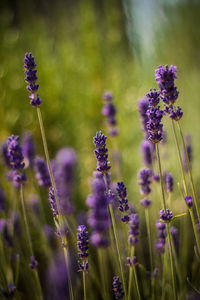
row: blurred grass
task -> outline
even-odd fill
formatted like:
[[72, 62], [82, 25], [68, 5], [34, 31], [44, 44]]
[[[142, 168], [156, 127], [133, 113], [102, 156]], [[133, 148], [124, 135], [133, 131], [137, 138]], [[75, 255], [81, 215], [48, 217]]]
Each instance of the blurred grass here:
[[[199, 77], [200, 56], [199, 21], [200, 5], [196, 2], [178, 2], [170, 4], [166, 1], [152, 1], [152, 7], [156, 6], [161, 15], [156, 19], [152, 14], [152, 28], [154, 35], [150, 51], [143, 49], [141, 41], [145, 39], [145, 35], [141, 36], [135, 23], [134, 14], [139, 14], [138, 19], [145, 17], [145, 11], [137, 10], [138, 1], [95, 1], [89, 0], [70, 2], [61, 1], [49, 3], [45, 1], [25, 1], [1, 1], [0, 24], [0, 38], [1, 42], [0, 53], [0, 96], [1, 108], [0, 112], [1, 140], [5, 139], [12, 133], [20, 135], [27, 130], [31, 130], [36, 138], [38, 154], [43, 154], [36, 112], [29, 104], [28, 92], [25, 87], [23, 65], [24, 52], [32, 51], [37, 63], [39, 81], [40, 86], [39, 93], [43, 101], [42, 109], [51, 157], [53, 158], [57, 150], [63, 146], [70, 146], [76, 149], [79, 159], [80, 184], [77, 188], [82, 205], [89, 190], [88, 179], [95, 167], [92, 138], [98, 130], [106, 131], [104, 120], [101, 114], [102, 104], [102, 93], [107, 89], [112, 90], [115, 96], [114, 100], [118, 110], [118, 121], [120, 132], [118, 140], [123, 162], [122, 170], [123, 178], [128, 186], [129, 198], [138, 203], [140, 198], [136, 174], [141, 165], [139, 147], [142, 137], [137, 109], [137, 101], [152, 87], [157, 87], [154, 78], [154, 70], [160, 64], [173, 64], [178, 66], [178, 77], [177, 84], [180, 91], [179, 104], [183, 108], [184, 116], [182, 123], [185, 132], [192, 134], [194, 149], [194, 166], [198, 166], [199, 153], [200, 147], [198, 124], [200, 113], [199, 96], [200, 92]], [[168, 160], [164, 162], [164, 166], [174, 175], [179, 173], [170, 125], [166, 124], [169, 133]], [[197, 181], [199, 177], [198, 168], [194, 168]], [[109, 138], [108, 145], [111, 150], [112, 142]], [[130, 7], [136, 10], [132, 15]], [[122, 7], [126, 8], [126, 16]], [[126, 33], [129, 32], [129, 40]], [[132, 37], [130, 42], [130, 33]]]

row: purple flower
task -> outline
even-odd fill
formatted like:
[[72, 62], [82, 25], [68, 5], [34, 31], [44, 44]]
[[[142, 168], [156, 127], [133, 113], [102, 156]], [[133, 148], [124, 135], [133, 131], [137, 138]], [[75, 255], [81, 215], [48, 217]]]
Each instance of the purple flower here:
[[104, 91], [103, 98], [103, 99], [107, 101], [111, 101], [113, 99], [113, 95], [112, 92], [108, 91], [106, 91], [105, 93]]
[[33, 58], [32, 53], [26, 53], [25, 55], [24, 62], [25, 76], [26, 74], [25, 80], [28, 84], [27, 89], [31, 94], [29, 98], [31, 99], [30, 104], [35, 107], [39, 107], [41, 105], [42, 101], [39, 97], [39, 95], [35, 93], [38, 91], [39, 86], [36, 82], [38, 78], [36, 74], [37, 74], [36, 65], [34, 57]]
[[81, 261], [82, 262], [78, 261], [79, 269], [81, 271], [86, 271], [88, 268], [88, 263], [87, 259], [88, 255], [89, 241], [88, 233], [85, 225], [79, 225], [77, 231], [78, 231], [77, 236], [77, 241], [78, 255]]
[[36, 270], [38, 266], [38, 262], [37, 261], [34, 257], [35, 256], [31, 256], [30, 259], [30, 264], [29, 265], [32, 270]]
[[138, 176], [139, 182], [138, 182], [140, 186], [140, 191], [142, 195], [148, 195], [151, 191], [150, 185], [152, 181], [152, 170], [150, 169], [141, 169], [138, 174]]
[[170, 222], [173, 217], [173, 215], [172, 211], [171, 211], [168, 209], [167, 208], [165, 212], [165, 210], [161, 210], [159, 213], [160, 215], [160, 219], [164, 222]]
[[25, 158], [27, 159], [28, 163], [28, 164], [31, 168], [33, 165], [34, 160], [35, 156], [36, 148], [35, 150], [35, 145], [34, 141], [33, 136], [30, 132], [28, 132], [24, 134], [22, 144], [22, 151]]
[[113, 103], [111, 102], [107, 103], [106, 103], [103, 108], [102, 110], [102, 114], [107, 117], [108, 126], [109, 125], [116, 125], [116, 121], [115, 116], [117, 112], [115, 107]]
[[170, 118], [176, 121], [178, 121], [182, 118], [183, 114], [182, 110], [178, 105], [176, 108], [171, 106], [169, 110], [168, 111]]
[[166, 232], [166, 224], [162, 222], [159, 219], [156, 223], [156, 226], [158, 230], [158, 240], [156, 244], [156, 246], [157, 250], [161, 253], [164, 253], [165, 251], [166, 235], [167, 235]]
[[140, 201], [140, 204], [145, 208], [151, 207], [150, 206], [152, 202], [152, 201], [148, 199], [144, 199]]
[[7, 149], [7, 154], [9, 159], [9, 163], [12, 168], [12, 169], [17, 170], [21, 170], [23, 169], [25, 165], [24, 162], [24, 157], [22, 153], [22, 149], [19, 144], [19, 137], [17, 136], [12, 135], [8, 138]]
[[162, 116], [163, 118], [164, 113], [160, 108], [159, 106], [155, 107], [154, 106], [150, 106], [147, 112], [148, 120], [147, 122], [148, 138], [152, 143], [156, 143], [160, 142], [163, 138], [163, 124], [161, 124]]
[[74, 180], [76, 167], [77, 163], [77, 156], [75, 151], [71, 148], [63, 148], [57, 153], [55, 163], [55, 170], [54, 174], [59, 201], [62, 214], [66, 214], [68, 215], [73, 213], [74, 212], [74, 208], [70, 202], [72, 194]]
[[56, 202], [54, 191], [53, 187], [50, 187], [49, 192], [49, 201], [51, 208], [51, 209], [53, 213], [54, 218], [56, 218], [58, 216], [58, 212]]
[[142, 125], [142, 130], [143, 130], [145, 134], [145, 138], [147, 138], [148, 137], [147, 126], [148, 119], [147, 112], [149, 108], [149, 100], [148, 102], [147, 98], [145, 98], [141, 99], [138, 103], [138, 109]]
[[97, 132], [95, 138], [94, 136], [93, 141], [94, 143], [96, 148], [94, 151], [97, 161], [97, 166], [96, 170], [103, 173], [107, 173], [110, 168], [112, 168], [107, 164], [109, 164], [108, 157], [108, 150], [106, 147], [106, 141], [107, 137], [100, 131], [101, 132]]
[[2, 142], [1, 149], [2, 160], [4, 164], [5, 165], [10, 167], [10, 163], [8, 153], [8, 146], [6, 142], [4, 142], [3, 144]]
[[126, 264], [130, 267], [134, 267], [136, 265], [137, 261], [136, 255], [135, 257], [134, 255], [131, 259], [131, 257], [127, 257], [126, 262]]
[[166, 185], [167, 192], [173, 192], [173, 188], [174, 182], [172, 175], [169, 173], [165, 174], [165, 178], [164, 176]]
[[150, 89], [150, 92], [146, 94], [146, 98], [148, 101], [149, 102], [149, 106], [153, 107], [151, 106], [155, 107], [159, 104], [160, 100], [160, 92], [155, 89], [151, 90], [153, 89]]
[[123, 288], [122, 286], [122, 282], [121, 282], [119, 277], [113, 277], [113, 287], [114, 295], [115, 299], [122, 299], [124, 296]]
[[96, 178], [93, 180], [92, 187], [92, 194], [88, 196], [87, 200], [86, 201], [87, 204], [90, 208], [89, 214], [88, 223], [91, 227], [93, 231], [90, 239], [92, 243], [93, 244], [98, 247], [104, 247], [108, 245], [108, 242], [106, 237], [105, 234], [106, 229], [109, 227], [110, 223], [108, 212], [108, 196], [107, 198], [105, 183], [103, 178]]
[[150, 141], [146, 140], [144, 140], [141, 145], [141, 152], [143, 157], [143, 161], [146, 166], [151, 166], [153, 160], [152, 157], [152, 143]]
[[193, 204], [193, 200], [191, 196], [186, 196], [185, 199], [186, 203], [189, 208], [192, 208]]
[[[116, 187], [117, 194], [119, 198], [119, 204], [120, 204], [118, 208], [119, 210], [120, 211], [124, 213], [128, 213], [126, 212], [129, 211], [129, 207], [128, 203], [127, 194], [126, 188], [123, 182], [117, 182], [117, 189]], [[121, 218], [122, 222], [128, 223], [129, 221], [129, 217], [127, 214], [125, 215]]]
[[129, 232], [128, 241], [131, 246], [135, 246], [138, 243], [139, 239], [138, 240], [139, 232], [139, 228], [140, 226], [139, 221], [139, 217], [137, 213], [134, 213], [130, 215], [129, 226]]
[[49, 173], [47, 166], [47, 165], [44, 159], [38, 156], [38, 157], [35, 158], [34, 163], [34, 167], [36, 171], [36, 178], [38, 179], [38, 183], [39, 185], [44, 187], [47, 188], [51, 186], [51, 181]]
[[164, 67], [160, 65], [158, 69], [155, 70], [155, 74], [156, 80], [161, 91], [161, 97], [164, 103], [168, 105], [171, 103], [172, 104], [177, 100], [179, 93], [174, 85], [174, 81], [177, 77], [176, 75], [177, 71], [177, 67], [172, 65], [170, 67], [166, 66]]
[[[190, 135], [186, 135], [185, 138], [185, 144], [188, 158], [189, 162], [190, 170], [192, 166], [192, 152], [191, 137]], [[182, 148], [181, 154], [182, 152], [183, 166], [185, 171], [188, 172], [187, 160], [186, 159], [184, 148]]]

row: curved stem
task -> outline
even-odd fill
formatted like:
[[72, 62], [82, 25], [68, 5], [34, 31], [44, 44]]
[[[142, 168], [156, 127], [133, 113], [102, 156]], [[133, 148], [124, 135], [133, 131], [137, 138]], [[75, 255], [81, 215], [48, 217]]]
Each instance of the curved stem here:
[[164, 190], [163, 179], [161, 164], [160, 156], [159, 151], [159, 146], [157, 142], [156, 146], [156, 150], [158, 162], [159, 167], [159, 171], [161, 186], [160, 184], [161, 188], [161, 192], [162, 194], [163, 206], [166, 213], [166, 203]]
[[167, 229], [169, 244], [169, 253], [170, 259], [171, 271], [172, 279], [173, 295], [174, 299], [177, 299], [176, 292], [175, 277], [174, 271], [173, 260], [172, 248], [172, 244], [170, 230], [169, 225], [170, 227], [169, 223], [165, 224], [167, 225]]
[[63, 248], [64, 252], [64, 256], [67, 269], [68, 284], [69, 288], [70, 298], [72, 300], [74, 300], [74, 296], [72, 286], [71, 278], [70, 274], [69, 261], [68, 249], [65, 247]]
[[[129, 277], [128, 292], [128, 300], [132, 299], [130, 298], [131, 296], [131, 288], [133, 273], [133, 267], [130, 266], [129, 269]], [[134, 253], [134, 246], [131, 246], [130, 256], [132, 260]]]
[[196, 192], [195, 188], [192, 174], [189, 160], [187, 151], [184, 138], [183, 134], [179, 121], [177, 123], [182, 140], [183, 145], [184, 149], [185, 157], [186, 157], [186, 161], [188, 169], [190, 180], [193, 194], [195, 206], [196, 208], [198, 219], [199, 225], [200, 223], [200, 212], [198, 204]]
[[189, 209], [190, 214], [193, 228], [194, 232], [197, 245], [199, 256], [200, 254], [200, 243], [199, 238], [196, 227], [194, 215], [192, 209]]
[[125, 299], [127, 299], [127, 295], [126, 284], [124, 272], [122, 263], [120, 250], [118, 236], [117, 232], [116, 223], [115, 221], [113, 209], [111, 204], [109, 204], [109, 209], [111, 217], [112, 224], [115, 240], [118, 256], [120, 268], [122, 279], [125, 295]]
[[138, 298], [137, 299], [141, 300], [142, 299], [140, 293], [138, 281], [136, 270], [135, 266], [134, 265], [133, 270], [135, 279], [137, 294], [138, 294]]

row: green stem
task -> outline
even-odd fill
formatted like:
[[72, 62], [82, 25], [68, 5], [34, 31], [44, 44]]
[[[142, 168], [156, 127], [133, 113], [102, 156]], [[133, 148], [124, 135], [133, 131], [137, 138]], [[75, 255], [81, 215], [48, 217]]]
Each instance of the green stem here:
[[103, 259], [102, 250], [100, 247], [98, 250], [98, 256], [99, 264], [100, 274], [101, 280], [103, 287], [103, 297], [101, 298], [105, 299], [109, 299], [109, 296], [107, 294], [107, 290], [105, 276], [105, 272]]
[[14, 281], [15, 283], [16, 288], [18, 284], [19, 273], [20, 259], [20, 257], [18, 253], [16, 256], [16, 264], [15, 279]]
[[121, 255], [120, 250], [118, 237], [117, 232], [116, 224], [114, 216], [113, 207], [112, 209], [112, 204], [109, 204], [109, 209], [111, 217], [112, 225], [115, 239], [116, 245], [118, 256], [120, 268], [122, 279], [125, 295], [125, 299], [127, 299], [127, 294], [126, 283], [125, 279], [124, 272], [122, 264]]
[[183, 145], [185, 154], [186, 160], [187, 165], [190, 179], [193, 195], [195, 205], [197, 213], [198, 219], [199, 225], [200, 223], [200, 212], [198, 204], [196, 191], [195, 188], [192, 174], [189, 160], [187, 151], [184, 138], [183, 134], [179, 121], [177, 123], [182, 140]]
[[167, 225], [167, 231], [169, 243], [169, 253], [170, 259], [171, 271], [172, 279], [173, 295], [174, 299], [177, 299], [176, 292], [175, 277], [174, 270], [173, 261], [172, 246], [171, 236], [170, 231], [170, 227], [169, 223], [165, 224]]
[[63, 248], [64, 252], [65, 264], [66, 264], [68, 276], [67, 275], [68, 279], [68, 282], [70, 297], [71, 300], [74, 300], [74, 296], [72, 286], [71, 278], [70, 273], [69, 260], [68, 249], [65, 247]]
[[161, 192], [162, 194], [163, 206], [166, 213], [166, 203], [164, 190], [163, 179], [161, 164], [160, 156], [159, 151], [159, 146], [157, 142], [156, 145], [156, 149], [158, 162], [159, 170], [160, 179], [161, 185], [160, 184], [161, 188]]
[[[129, 269], [129, 277], [128, 292], [128, 300], [132, 299], [130, 298], [131, 296], [131, 288], [133, 273], [133, 267], [130, 266]], [[132, 260], [134, 253], [134, 246], [131, 246], [131, 249], [130, 256]]]
[[197, 245], [198, 251], [199, 255], [200, 253], [200, 243], [199, 238], [196, 227], [195, 220], [193, 212], [191, 208], [189, 208], [189, 210], [191, 218], [193, 228], [194, 232]]
[[175, 140], [175, 141], [177, 148], [179, 160], [181, 168], [183, 179], [183, 181], [185, 192], [188, 196], [188, 190], [186, 180], [184, 169], [182, 160], [181, 153], [179, 145], [177, 136], [175, 128], [174, 122], [172, 119], [172, 124]]
[[86, 298], [86, 275], [85, 271], [81, 272], [83, 273], [83, 284], [84, 296], [84, 300], [86, 300], [87, 296]]
[[[149, 209], [147, 208], [145, 208], [145, 215], [147, 231], [148, 241], [149, 247], [150, 263], [151, 271], [151, 275], [153, 272], [153, 260], [152, 245], [151, 240], [152, 242], [151, 232], [149, 216]], [[156, 298], [155, 297], [154, 283], [154, 279], [151, 280], [152, 288], [152, 299]]]
[[[22, 206], [23, 216], [25, 224], [26, 233], [31, 255], [32, 256], [34, 257], [34, 254], [32, 244], [29, 228], [28, 222], [27, 219], [26, 211], [25, 206], [24, 195], [24, 191], [23, 184], [20, 184], [21, 204]], [[43, 299], [41, 286], [39, 278], [37, 268], [35, 271], [34, 269], [35, 278], [38, 290], [38, 297], [39, 299]]]
[[136, 285], [137, 295], [138, 293], [138, 298], [136, 299], [141, 300], [141, 297], [139, 287], [137, 275], [135, 265], [133, 268], [134, 276]]

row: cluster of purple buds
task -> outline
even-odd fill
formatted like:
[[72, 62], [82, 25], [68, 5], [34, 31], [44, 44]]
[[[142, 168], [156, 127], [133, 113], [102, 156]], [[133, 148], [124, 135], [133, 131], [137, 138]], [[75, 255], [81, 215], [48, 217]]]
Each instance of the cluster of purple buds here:
[[39, 185], [44, 187], [47, 188], [51, 187], [51, 181], [47, 165], [44, 159], [38, 156], [38, 157], [35, 158], [34, 163], [34, 167], [36, 171], [36, 178], [38, 179], [38, 183]]
[[49, 192], [49, 204], [50, 202], [51, 209], [53, 213], [53, 217], [56, 218], [58, 216], [58, 212], [56, 202], [54, 191], [53, 187], [50, 187]]
[[155, 279], [157, 277], [159, 270], [157, 267], [155, 268], [154, 268], [153, 272], [147, 271], [147, 276], [150, 278], [154, 278]]
[[82, 262], [78, 261], [79, 271], [86, 271], [88, 268], [88, 263], [87, 256], [88, 258], [89, 239], [87, 230], [85, 225], [79, 225], [77, 231], [77, 241], [78, 255], [81, 261]]
[[160, 111], [160, 106], [149, 106], [149, 108], [146, 114], [147, 114], [148, 118], [147, 126], [148, 134], [148, 139], [153, 143], [157, 143], [163, 140], [163, 124], [161, 123], [164, 113], [161, 109]]
[[193, 205], [193, 200], [191, 196], [186, 196], [185, 199], [185, 201], [189, 209], [190, 208], [191, 209]]
[[37, 261], [34, 257], [35, 256], [31, 256], [30, 259], [30, 264], [29, 265], [32, 270], [36, 270], [38, 266], [38, 262]]
[[108, 213], [108, 200], [109, 202], [106, 192], [106, 188], [103, 176], [101, 173], [97, 175], [97, 177], [93, 180], [92, 185], [92, 194], [89, 195], [86, 201], [87, 204], [90, 208], [88, 223], [91, 227], [93, 230], [92, 234], [90, 239], [92, 243], [93, 244], [98, 247], [105, 247], [108, 245], [108, 241], [106, 235], [106, 231], [110, 224], [110, 221]]
[[161, 64], [155, 71], [155, 77], [157, 82], [160, 89], [161, 94], [161, 98], [166, 105], [174, 104], [178, 97], [179, 93], [177, 90], [177, 87], [175, 87], [174, 82], [174, 80], [178, 77], [176, 76], [177, 70], [176, 66], [171, 65], [170, 67], [166, 65], [164, 68]]
[[117, 276], [115, 277], [113, 277], [113, 287], [114, 295], [115, 299], [122, 299], [124, 297], [124, 293], [122, 285], [122, 282], [121, 282], [119, 277]]
[[7, 152], [8, 147], [7, 142], [5, 142], [1, 144], [1, 153], [3, 164], [8, 167], [10, 167], [10, 164], [8, 154], [8, 150]]
[[108, 91], [103, 94], [103, 99], [105, 100], [105, 104], [102, 110], [102, 114], [107, 117], [107, 123], [110, 128], [109, 133], [112, 136], [116, 136], [118, 133], [118, 131], [115, 126], [116, 126], [116, 115], [117, 111], [115, 106], [112, 101], [113, 97], [113, 94], [110, 92]]
[[15, 290], [16, 290], [16, 286], [14, 284], [10, 283], [9, 285], [8, 283], [8, 290], [3, 288], [3, 290], [1, 287], [1, 291], [3, 295], [3, 297], [4, 295], [6, 299], [10, 299], [11, 298], [12, 300]]
[[31, 95], [28, 97], [31, 99], [30, 104], [34, 107], [38, 107], [41, 105], [42, 101], [39, 97], [39, 94], [36, 94], [38, 90], [39, 86], [36, 82], [38, 78], [36, 74], [37, 74], [36, 66], [35, 60], [32, 54], [33, 53], [26, 53], [25, 55], [24, 62], [25, 76], [26, 74], [25, 80], [28, 84], [27, 89], [30, 93]]
[[167, 223], [170, 222], [173, 217], [173, 215], [172, 211], [168, 210], [170, 209], [163, 210], [165, 209], [162, 210], [158, 213], [160, 214], [160, 218], [163, 222]]
[[149, 208], [152, 202], [150, 199], [144, 199], [140, 201], [140, 204], [145, 208]]
[[131, 257], [133, 258], [129, 257], [127, 257], [126, 262], [126, 263], [129, 267], [133, 267], [137, 264], [137, 260], [136, 256]]
[[127, 223], [128, 223], [130, 219], [127, 213], [129, 210], [129, 208], [127, 196], [127, 191], [125, 186], [123, 182], [117, 182], [117, 187], [116, 189], [119, 200], [119, 204], [120, 204], [118, 208], [120, 212], [122, 212], [126, 214], [121, 218], [122, 222]]
[[167, 192], [173, 192], [174, 181], [172, 175], [170, 173], [166, 173], [164, 177], [165, 181], [166, 187]]
[[130, 215], [129, 226], [129, 234], [128, 241], [131, 246], [133, 246], [137, 244], [139, 240], [138, 238], [139, 234], [139, 226], [140, 228], [139, 219], [139, 215], [136, 213], [134, 213]]
[[12, 135], [8, 138], [7, 147], [7, 157], [9, 164], [9, 165], [12, 169], [9, 173], [9, 181], [10, 179], [15, 187], [19, 187], [20, 184], [25, 182], [26, 181], [26, 177], [24, 171], [23, 173], [24, 166], [25, 168], [24, 158], [21, 147], [19, 144], [19, 137], [17, 136]]
[[150, 185], [152, 181], [152, 170], [150, 169], [141, 169], [138, 174], [138, 176], [139, 182], [138, 182], [140, 186], [140, 191], [142, 195], [147, 195], [151, 193], [151, 190]]
[[146, 140], [144, 140], [141, 145], [141, 151], [143, 159], [144, 164], [149, 167], [150, 166], [152, 165], [153, 159], [152, 143], [150, 141]]
[[167, 235], [166, 232], [166, 224], [162, 222], [159, 219], [156, 223], [156, 226], [158, 230], [158, 240], [156, 244], [156, 247], [159, 252], [160, 253], [164, 253], [165, 251], [166, 235]]
[[[190, 135], [186, 135], [185, 138], [185, 144], [188, 158], [189, 164], [190, 170], [192, 166], [192, 150], [191, 141], [191, 137]], [[182, 148], [182, 154], [183, 166], [185, 171], [188, 172], [188, 168], [187, 161], [185, 153], [184, 148]]]
[[148, 102], [147, 98], [145, 98], [141, 99], [138, 103], [138, 109], [142, 125], [142, 129], [145, 135], [145, 139], [149, 138], [148, 137], [147, 125], [148, 119], [147, 112], [149, 108], [149, 100]]
[[109, 164], [108, 157], [108, 150], [106, 147], [106, 141], [107, 137], [100, 131], [101, 132], [97, 132], [95, 137], [93, 139], [94, 144], [96, 148], [94, 151], [97, 161], [97, 166], [96, 170], [105, 174], [105, 172], [106, 174], [111, 167], [111, 166], [107, 165]]

